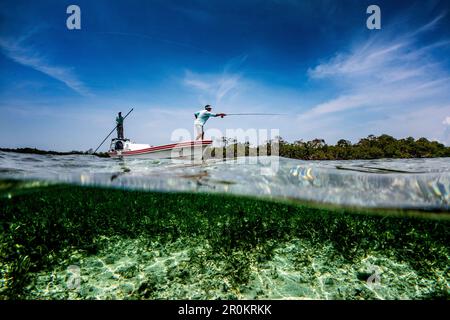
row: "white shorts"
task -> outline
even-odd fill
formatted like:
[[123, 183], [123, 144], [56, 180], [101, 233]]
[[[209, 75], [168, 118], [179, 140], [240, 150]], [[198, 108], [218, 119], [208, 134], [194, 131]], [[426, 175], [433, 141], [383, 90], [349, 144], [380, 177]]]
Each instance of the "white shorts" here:
[[199, 135], [203, 133], [203, 125], [197, 124], [194, 125], [195, 131], [195, 137], [197, 137]]

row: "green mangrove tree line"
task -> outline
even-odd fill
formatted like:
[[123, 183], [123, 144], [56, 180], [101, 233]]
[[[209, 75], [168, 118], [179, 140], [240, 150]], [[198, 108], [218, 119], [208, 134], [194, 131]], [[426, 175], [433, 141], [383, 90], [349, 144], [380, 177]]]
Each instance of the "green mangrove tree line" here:
[[232, 157], [246, 155], [262, 155], [266, 149], [268, 155], [278, 154], [283, 157], [308, 160], [340, 160], [363, 159], [396, 158], [419, 158], [450, 157], [450, 148], [436, 141], [430, 141], [426, 138], [414, 139], [412, 136], [404, 139], [397, 139], [388, 135], [384, 134], [380, 136], [370, 135], [354, 144], [347, 140], [341, 139], [334, 145], [329, 145], [322, 139], [316, 139], [309, 141], [298, 140], [291, 143], [286, 141], [279, 136], [275, 139], [257, 147], [251, 147], [249, 143], [239, 143], [235, 140], [223, 139], [223, 147], [214, 149], [211, 156], [217, 156], [222, 152], [224, 157]]

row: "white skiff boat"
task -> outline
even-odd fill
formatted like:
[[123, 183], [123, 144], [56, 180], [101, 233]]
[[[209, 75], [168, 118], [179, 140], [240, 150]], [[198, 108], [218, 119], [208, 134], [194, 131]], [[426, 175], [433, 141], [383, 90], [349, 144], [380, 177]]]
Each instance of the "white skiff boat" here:
[[212, 146], [212, 140], [205, 140], [189, 141], [157, 146], [152, 146], [148, 144], [139, 144], [131, 142], [129, 139], [112, 139], [108, 154], [113, 158], [133, 158], [156, 159], [202, 159], [204, 153], [207, 147]]

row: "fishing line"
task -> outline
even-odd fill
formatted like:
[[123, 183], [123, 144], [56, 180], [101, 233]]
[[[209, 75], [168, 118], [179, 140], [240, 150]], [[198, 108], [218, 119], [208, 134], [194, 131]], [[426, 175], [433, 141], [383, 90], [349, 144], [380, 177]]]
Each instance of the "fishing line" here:
[[226, 116], [235, 115], [243, 115], [245, 116], [250, 115], [265, 116], [279, 116], [279, 115], [283, 116], [287, 116], [287, 114], [268, 113], [267, 113], [226, 113]]

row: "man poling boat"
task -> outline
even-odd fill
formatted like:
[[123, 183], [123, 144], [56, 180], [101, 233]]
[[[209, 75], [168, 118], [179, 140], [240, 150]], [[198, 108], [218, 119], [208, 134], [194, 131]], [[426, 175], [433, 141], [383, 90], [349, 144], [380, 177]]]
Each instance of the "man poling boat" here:
[[118, 116], [116, 119], [117, 136], [118, 139], [122, 139], [124, 138], [123, 127], [123, 123], [124, 119], [121, 114], [119, 111]]
[[258, 113], [236, 113], [232, 114], [218, 113], [211, 113], [212, 109], [211, 105], [206, 105], [203, 110], [198, 111], [194, 113], [195, 118], [194, 125], [196, 133], [196, 137], [194, 141], [186, 141], [156, 146], [148, 144], [141, 144], [135, 143], [124, 137], [124, 121], [134, 109], [131, 109], [123, 118], [120, 111], [116, 119], [116, 125], [94, 152], [95, 153], [115, 130], [117, 130], [117, 138], [112, 138], [108, 154], [112, 157], [118, 157], [122, 158], [127, 157], [157, 159], [169, 158], [186, 159], [191, 159], [202, 158], [206, 148], [212, 145], [212, 140], [204, 140], [204, 126], [210, 117], [241, 116], [261, 116], [282, 115], [280, 114]]
[[[126, 115], [126, 116], [122, 118], [121, 116], [121, 112], [119, 112], [119, 115], [116, 119], [116, 125], [95, 150], [94, 153], [98, 152], [97, 151], [103, 144], [114, 131], [115, 130], [117, 129], [118, 137], [119, 139], [121, 134], [123, 139], [123, 122], [134, 109], [132, 108]], [[119, 122], [120, 122], [121, 127], [122, 126], [121, 130], [119, 130]], [[119, 117], [121, 118], [120, 121], [119, 120]]]
[[133, 158], [156, 159], [202, 159], [204, 153], [207, 147], [212, 144], [212, 140], [190, 141], [186, 141], [156, 146], [153, 146], [149, 144], [141, 144], [135, 143], [124, 137], [123, 123], [126, 118], [133, 110], [132, 108], [124, 118], [120, 112], [116, 119], [116, 126], [102, 142], [95, 151], [96, 152], [111, 134], [117, 129], [117, 138], [112, 139], [108, 153], [111, 158]]

